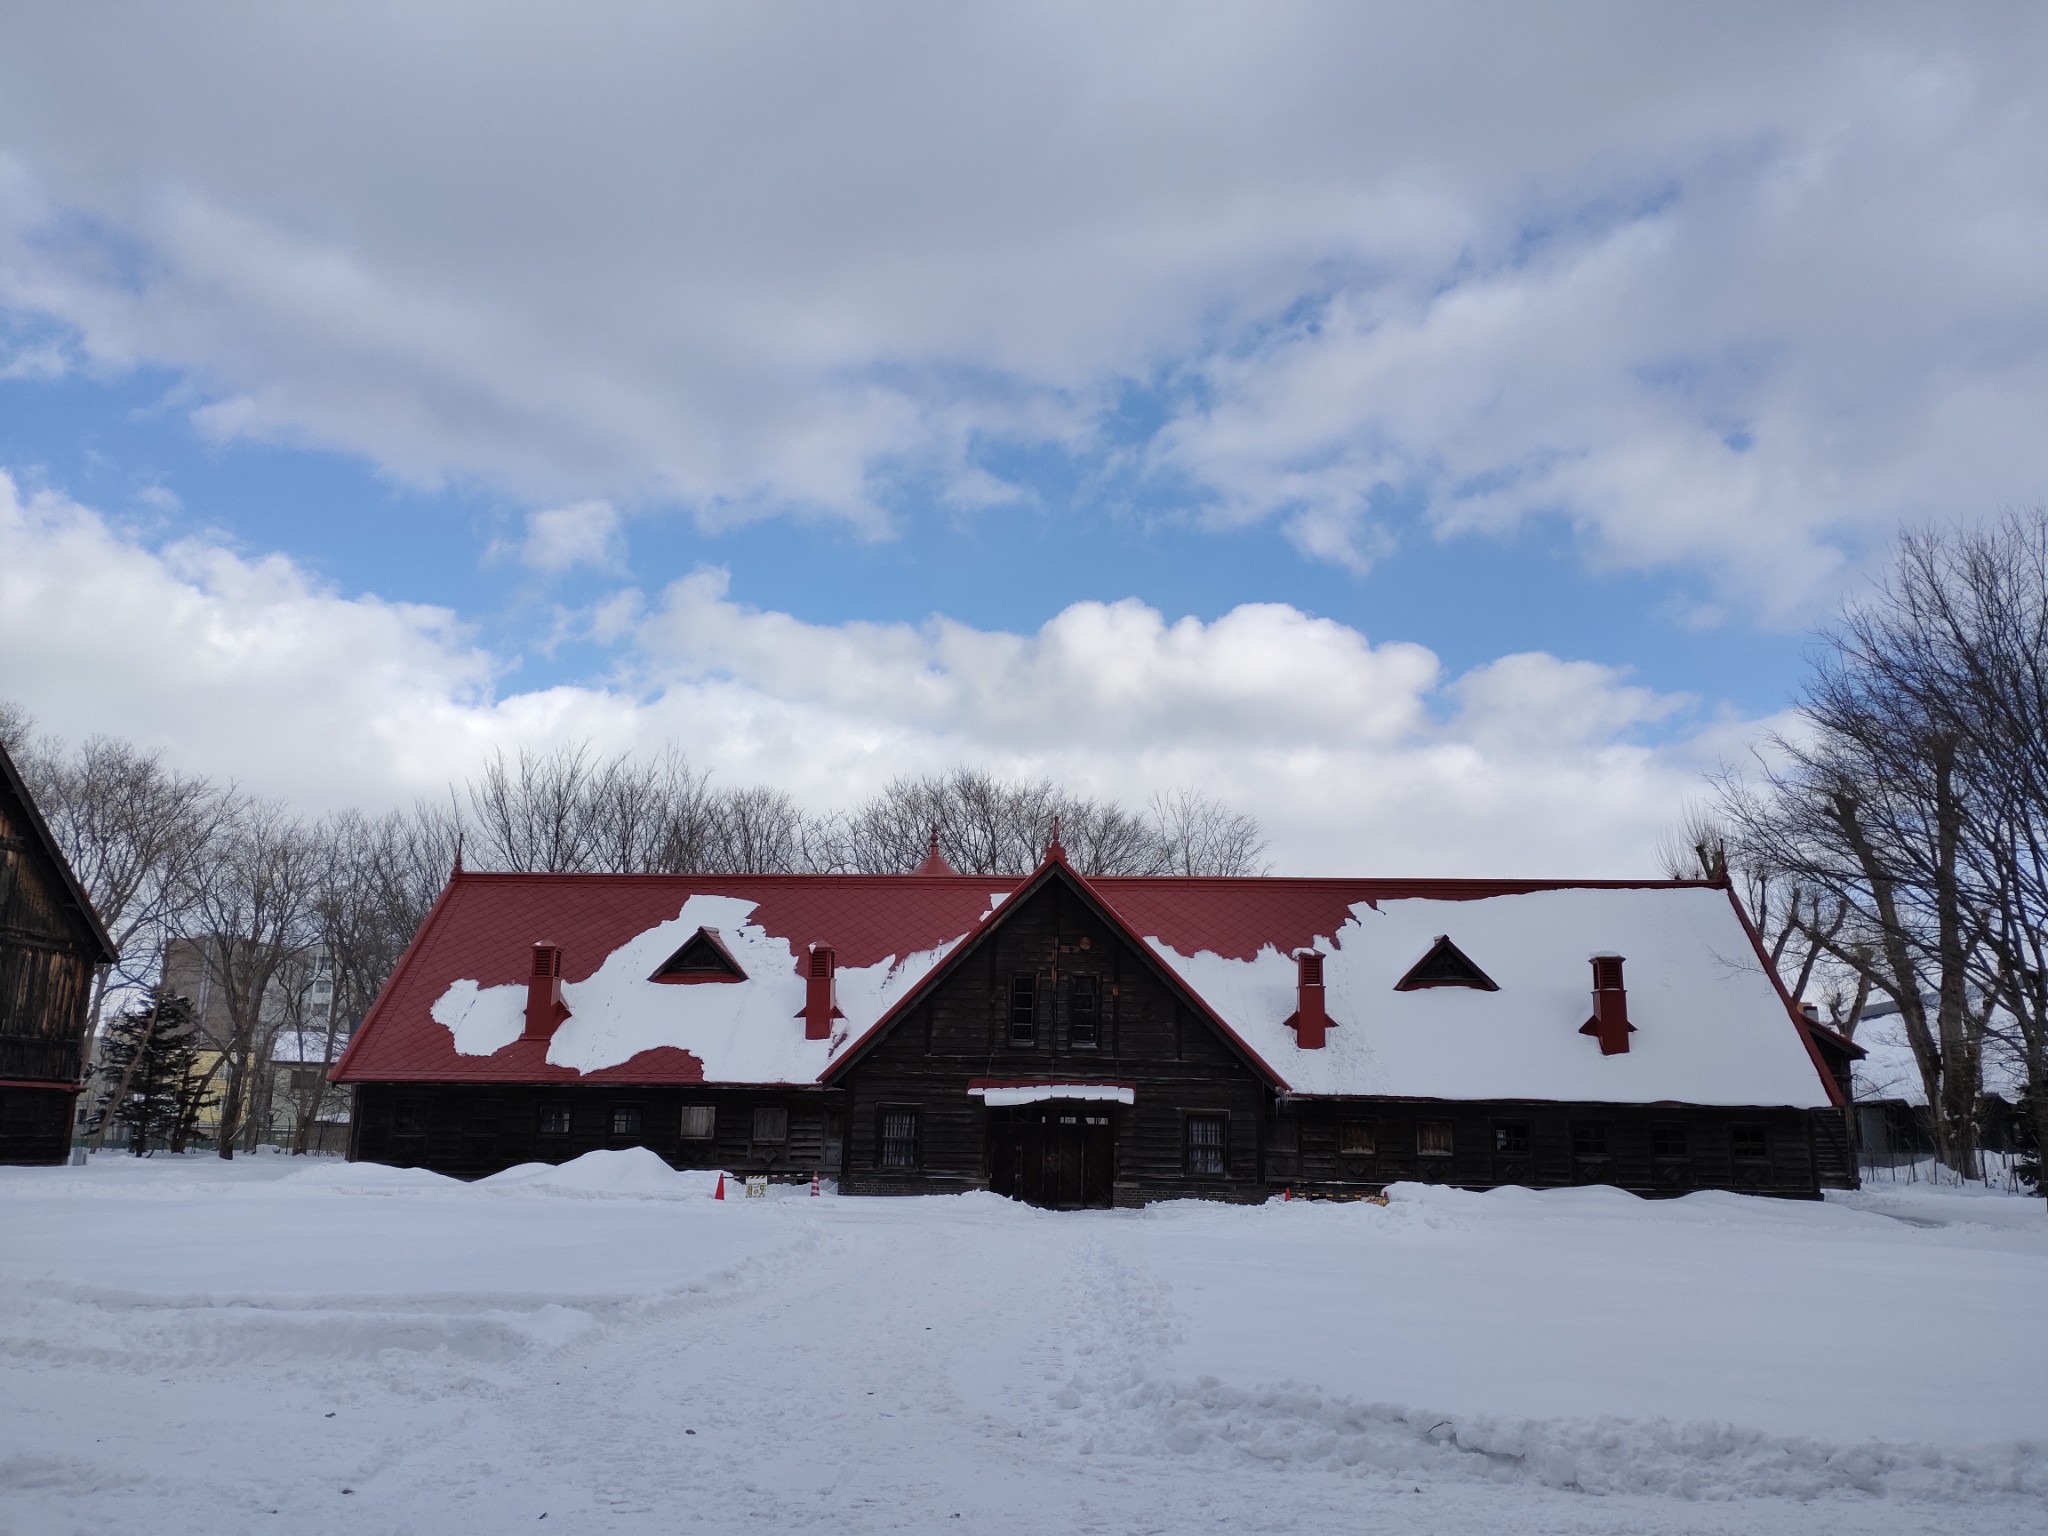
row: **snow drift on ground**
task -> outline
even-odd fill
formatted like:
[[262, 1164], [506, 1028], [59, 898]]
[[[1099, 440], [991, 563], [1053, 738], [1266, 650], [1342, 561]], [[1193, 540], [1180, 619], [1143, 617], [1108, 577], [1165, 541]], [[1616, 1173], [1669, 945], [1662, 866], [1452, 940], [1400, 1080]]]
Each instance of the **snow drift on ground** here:
[[2048, 1527], [2048, 1332], [2034, 1324], [2048, 1286], [2048, 1225], [2039, 1202], [1916, 1185], [1805, 1205], [1709, 1194], [1655, 1204], [1607, 1190], [1464, 1192], [1397, 1185], [1388, 1204], [1161, 1205], [1142, 1212], [1043, 1213], [986, 1195], [894, 1200], [811, 1198], [806, 1185], [713, 1202], [704, 1175], [674, 1173], [650, 1154], [607, 1153], [467, 1184], [427, 1173], [291, 1159], [97, 1159], [88, 1168], [0, 1172], [0, 1533], [376, 1533], [619, 1532], [833, 1531], [1859, 1532], [2030, 1533]]

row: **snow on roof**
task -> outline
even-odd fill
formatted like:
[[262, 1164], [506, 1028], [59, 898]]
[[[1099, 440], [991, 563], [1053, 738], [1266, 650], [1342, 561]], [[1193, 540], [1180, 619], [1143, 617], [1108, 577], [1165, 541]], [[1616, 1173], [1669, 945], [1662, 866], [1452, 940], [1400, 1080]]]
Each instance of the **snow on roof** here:
[[[634, 934], [605, 957], [592, 976], [562, 986], [570, 1016], [552, 1036], [544, 1060], [583, 1074], [621, 1065], [643, 1052], [670, 1046], [698, 1059], [703, 1081], [718, 1083], [813, 1083], [830, 1061], [835, 1041], [806, 1039], [801, 1022], [806, 985], [797, 946], [751, 921], [758, 903], [739, 897], [703, 894], [687, 896], [675, 917]], [[458, 1055], [491, 1056], [520, 1038], [528, 989], [523, 982], [483, 988], [470, 978], [458, 978], [434, 1001], [430, 1015], [449, 1030]], [[867, 1029], [943, 956], [965, 931], [936, 946], [901, 958], [892, 954], [866, 966], [838, 968], [835, 999], [854, 1032]], [[658, 967], [702, 928], [716, 928], [747, 979], [679, 989], [650, 979]]]
[[[339, 1081], [559, 1082], [815, 1082], [835, 1042], [804, 1040], [802, 957], [813, 943], [831, 943], [837, 955], [838, 1034], [869, 1024], [987, 912], [993, 882], [985, 877], [621, 876], [463, 873], [452, 879], [335, 1072]], [[521, 1040], [526, 981], [535, 942], [563, 948], [564, 1000], [572, 1012], [546, 1047]], [[700, 927], [714, 927], [746, 973], [746, 980], [674, 986], [647, 978]]]
[[[1698, 886], [1554, 889], [1472, 899], [1385, 899], [1353, 903], [1344, 922], [1319, 938], [1331, 1028], [1322, 1050], [1300, 1050], [1285, 1022], [1296, 1008], [1297, 963], [1273, 946], [1243, 960], [1176, 949], [1169, 939], [1147, 934], [1154, 951], [1302, 1095], [1822, 1106], [1829, 1100], [1817, 1070], [1724, 891]], [[1636, 1028], [1626, 1053], [1602, 1057], [1597, 1041], [1577, 1033], [1591, 1012], [1591, 956], [1605, 953], [1625, 955], [1629, 1016]], [[1397, 993], [1395, 985], [1440, 936], [1447, 936], [1498, 984], [1498, 992], [1453, 986]]]
[[[1131, 878], [1084, 882], [1294, 1093], [1818, 1106], [1829, 1101], [1820, 1075], [1724, 889], [1682, 884]], [[337, 1071], [339, 1081], [813, 1083], [1025, 882], [954, 876], [550, 876], [461, 874], [452, 881]], [[1592, 1011], [1590, 955], [1624, 954], [1633, 1034], [1627, 1053], [1607, 1057], [1578, 1029]], [[561, 944], [567, 1019], [547, 1044], [519, 1041], [533, 943]], [[699, 927], [718, 928], [747, 979], [676, 987], [648, 979]], [[1294, 950], [1311, 945], [1327, 954], [1328, 1046], [1305, 1052], [1284, 1022], [1296, 1009]], [[1396, 993], [1394, 985], [1445, 934], [1500, 986], [1494, 993], [1449, 986]], [[803, 959], [816, 941], [836, 948], [838, 1020], [830, 1041], [805, 1040]]]

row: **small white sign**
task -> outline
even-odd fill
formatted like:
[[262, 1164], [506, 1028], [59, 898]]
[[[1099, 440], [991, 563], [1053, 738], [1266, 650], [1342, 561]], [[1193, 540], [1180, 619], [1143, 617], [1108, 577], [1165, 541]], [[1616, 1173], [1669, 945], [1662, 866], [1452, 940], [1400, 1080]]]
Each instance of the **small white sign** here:
[[765, 1198], [768, 1193], [769, 1180], [765, 1175], [749, 1175], [746, 1180], [746, 1198]]

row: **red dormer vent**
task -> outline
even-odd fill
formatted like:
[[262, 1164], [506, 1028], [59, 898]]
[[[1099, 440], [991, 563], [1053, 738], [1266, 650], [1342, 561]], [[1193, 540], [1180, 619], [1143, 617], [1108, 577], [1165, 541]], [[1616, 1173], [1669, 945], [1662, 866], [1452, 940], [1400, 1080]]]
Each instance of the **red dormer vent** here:
[[1317, 1050], [1325, 1047], [1327, 1030], [1331, 1025], [1325, 1006], [1324, 975], [1324, 956], [1314, 951], [1297, 952], [1297, 1011], [1284, 1022], [1296, 1032], [1298, 1049]]
[[649, 979], [663, 984], [685, 984], [709, 982], [738, 982], [746, 980], [746, 973], [729, 951], [717, 929], [705, 927], [700, 929], [658, 968]]
[[544, 942], [533, 944], [522, 1040], [548, 1042], [561, 1023], [571, 1015], [562, 997], [562, 952], [559, 946]]
[[1500, 990], [1490, 977], [1446, 936], [1438, 935], [1430, 951], [1426, 952], [1395, 986], [1395, 990], [1404, 991], [1451, 987], [1458, 987], [1489, 991]]
[[806, 1003], [801, 1015], [805, 1022], [805, 1039], [822, 1040], [830, 1038], [832, 1020], [844, 1017], [835, 1000], [836, 952], [831, 946], [821, 944], [812, 946], [807, 969]]
[[1580, 1033], [1597, 1038], [1602, 1055], [1625, 1054], [1630, 1049], [1628, 1036], [1636, 1030], [1629, 1020], [1623, 974], [1624, 957], [1616, 955], [1592, 956], [1594, 1014], [1580, 1029]]

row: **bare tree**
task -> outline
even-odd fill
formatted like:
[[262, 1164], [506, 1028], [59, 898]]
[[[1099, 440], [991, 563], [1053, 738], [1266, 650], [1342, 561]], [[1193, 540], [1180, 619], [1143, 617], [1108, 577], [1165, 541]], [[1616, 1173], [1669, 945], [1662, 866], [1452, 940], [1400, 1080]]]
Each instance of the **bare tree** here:
[[800, 869], [806, 841], [806, 818], [790, 795], [762, 786], [718, 793], [709, 802], [711, 836], [703, 867], [718, 873], [787, 873]]
[[1191, 876], [1241, 876], [1266, 874], [1269, 867], [1263, 859], [1267, 844], [1254, 817], [1231, 810], [1199, 790], [1183, 787], [1153, 795], [1150, 806], [1152, 828], [1161, 866], [1158, 872]]
[[2048, 684], [2042, 673], [2048, 618], [2048, 518], [2036, 511], [1980, 530], [1914, 533], [1902, 539], [1890, 577], [1828, 633], [1803, 708], [1811, 735], [1772, 743], [1783, 766], [1765, 773], [1759, 786], [1724, 785], [1723, 804], [1748, 843], [1842, 906], [1843, 926], [1824, 948], [1895, 1002], [1930, 1103], [1938, 1153], [1954, 1170], [1973, 1174], [1984, 1040], [2000, 1007], [2037, 1084], [2043, 1055], [2040, 998], [2048, 901], [2042, 854], [2048, 851]]
[[45, 781], [37, 787], [45, 817], [123, 959], [96, 980], [91, 1016], [100, 1018], [108, 990], [146, 987], [165, 942], [180, 929], [219, 831], [236, 813], [236, 795], [199, 776], [182, 775], [165, 767], [158, 753], [146, 753], [121, 740], [95, 735], [73, 752], [51, 752], [44, 767]]
[[320, 841], [311, 829], [275, 802], [249, 802], [218, 839], [192, 897], [195, 938], [202, 947], [208, 979], [226, 1018], [225, 1036], [213, 1042], [220, 1052], [221, 1092], [219, 1155], [229, 1159], [251, 1113], [257, 1072], [268, 1063], [270, 1037], [280, 1022], [274, 1011], [266, 1016], [266, 1000], [318, 939], [314, 900], [322, 860]]

